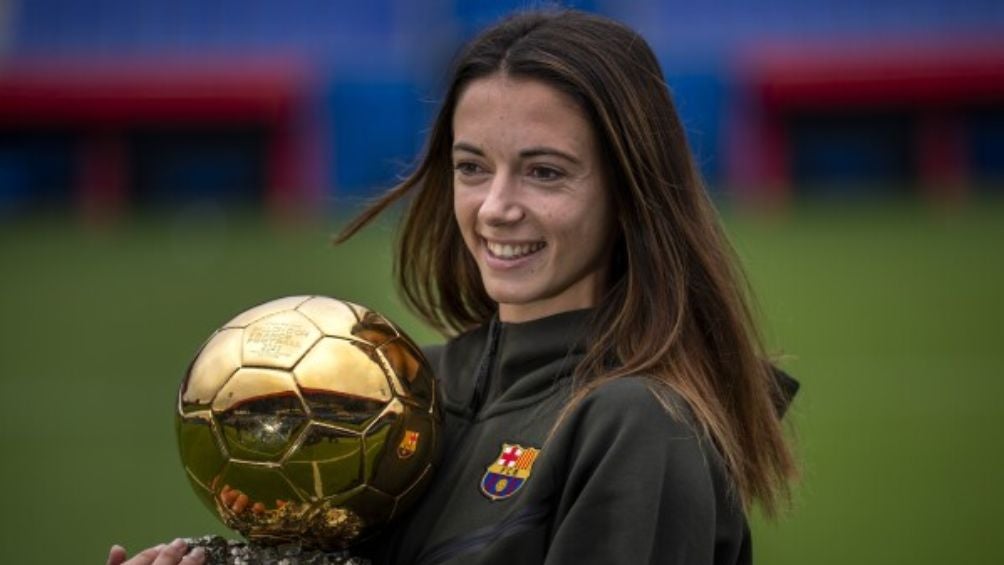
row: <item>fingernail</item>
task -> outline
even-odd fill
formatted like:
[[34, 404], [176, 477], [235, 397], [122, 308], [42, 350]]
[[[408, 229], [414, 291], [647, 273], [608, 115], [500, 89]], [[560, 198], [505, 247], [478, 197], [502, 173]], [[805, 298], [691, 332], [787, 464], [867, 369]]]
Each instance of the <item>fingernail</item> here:
[[181, 538], [177, 538], [171, 542], [170, 547], [174, 549], [181, 549], [187, 547], [187, 543]]
[[166, 546], [166, 544], [161, 543], [161, 544], [156, 545], [154, 549], [159, 552], [160, 551], [162, 551]]

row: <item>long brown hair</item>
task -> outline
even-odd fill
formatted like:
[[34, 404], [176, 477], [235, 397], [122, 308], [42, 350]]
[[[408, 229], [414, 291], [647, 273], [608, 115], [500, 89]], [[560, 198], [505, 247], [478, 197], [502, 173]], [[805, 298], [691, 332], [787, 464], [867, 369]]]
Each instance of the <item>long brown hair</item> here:
[[756, 500], [769, 515], [788, 493], [787, 483], [797, 472], [774, 406], [780, 395], [752, 316], [747, 284], [698, 174], [656, 57], [643, 39], [627, 27], [602, 17], [575, 11], [536, 11], [517, 14], [486, 30], [466, 47], [460, 56], [422, 158], [413, 173], [381, 197], [344, 229], [336, 241], [345, 241], [392, 203], [414, 192], [399, 235], [395, 265], [398, 282], [408, 304], [431, 325], [447, 334], [487, 322], [498, 308], [483, 287], [476, 264], [465, 247], [453, 215], [452, 118], [459, 96], [471, 82], [497, 73], [544, 82], [576, 100], [597, 132], [615, 210], [617, 232], [609, 289], [595, 310], [595, 337], [576, 373], [577, 388], [569, 407], [606, 381], [629, 375], [645, 375], [670, 387], [688, 403], [698, 424], [720, 450], [738, 494], [747, 506]]

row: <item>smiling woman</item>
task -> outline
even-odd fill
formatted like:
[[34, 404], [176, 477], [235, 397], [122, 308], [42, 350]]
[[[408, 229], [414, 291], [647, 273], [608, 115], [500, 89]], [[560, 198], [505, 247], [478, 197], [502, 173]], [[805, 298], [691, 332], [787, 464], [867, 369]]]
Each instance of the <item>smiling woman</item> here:
[[641, 36], [614, 21], [574, 11], [520, 13], [483, 32], [462, 52], [418, 168], [345, 228], [338, 241], [346, 240], [395, 201], [410, 197], [396, 253], [397, 281], [409, 304], [431, 325], [450, 337], [446, 344], [425, 349], [444, 394], [444, 453], [428, 491], [392, 530], [356, 549], [382, 564], [617, 563], [743, 564], [753, 559], [746, 512], [755, 502], [769, 514], [785, 496], [796, 469], [779, 421], [794, 388], [767, 360], [748, 307], [745, 283], [696, 170], [656, 57]]
[[784, 498], [796, 468], [779, 420], [797, 385], [769, 364], [750, 312], [744, 279], [697, 173], [659, 65], [647, 43], [633, 31], [609, 19], [573, 11], [520, 13], [483, 32], [462, 52], [418, 169], [348, 226], [339, 238], [344, 241], [396, 200], [410, 197], [396, 256], [399, 285], [412, 308], [452, 339], [426, 351], [445, 392], [445, 454], [429, 492], [399, 527], [368, 547], [379, 563], [750, 563], [752, 556], [745, 511], [756, 502], [769, 515]]
[[595, 305], [605, 290], [611, 251], [612, 226], [610, 192], [605, 180], [595, 135], [580, 108], [563, 93], [541, 82], [508, 77], [500, 73], [472, 83], [460, 97], [453, 117], [454, 213], [467, 248], [476, 262], [487, 293], [498, 303], [500, 321], [521, 322]]

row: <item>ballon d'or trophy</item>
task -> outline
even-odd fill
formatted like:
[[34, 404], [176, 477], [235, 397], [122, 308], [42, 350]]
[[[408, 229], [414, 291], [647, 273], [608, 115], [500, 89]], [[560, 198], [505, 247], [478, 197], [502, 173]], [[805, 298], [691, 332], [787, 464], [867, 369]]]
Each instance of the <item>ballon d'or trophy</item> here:
[[189, 540], [190, 544], [205, 546], [209, 563], [366, 563], [350, 554], [352, 545], [368, 539], [403, 512], [419, 497], [430, 480], [440, 445], [440, 414], [434, 377], [422, 353], [404, 333], [378, 313], [358, 305], [322, 296], [295, 296], [274, 300], [239, 314], [210, 337], [190, 365], [177, 397], [176, 427], [182, 464], [199, 499], [227, 526], [247, 538], [246, 544], [211, 536]]

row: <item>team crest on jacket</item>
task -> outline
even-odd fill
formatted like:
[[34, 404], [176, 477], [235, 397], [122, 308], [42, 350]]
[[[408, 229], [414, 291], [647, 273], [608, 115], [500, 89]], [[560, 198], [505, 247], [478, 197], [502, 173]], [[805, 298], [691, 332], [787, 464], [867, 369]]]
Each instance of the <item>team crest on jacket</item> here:
[[493, 500], [501, 500], [511, 496], [520, 489], [530, 476], [533, 465], [540, 450], [532, 447], [525, 447], [515, 444], [503, 443], [500, 454], [494, 463], [488, 466], [480, 484], [480, 488], [483, 494]]

